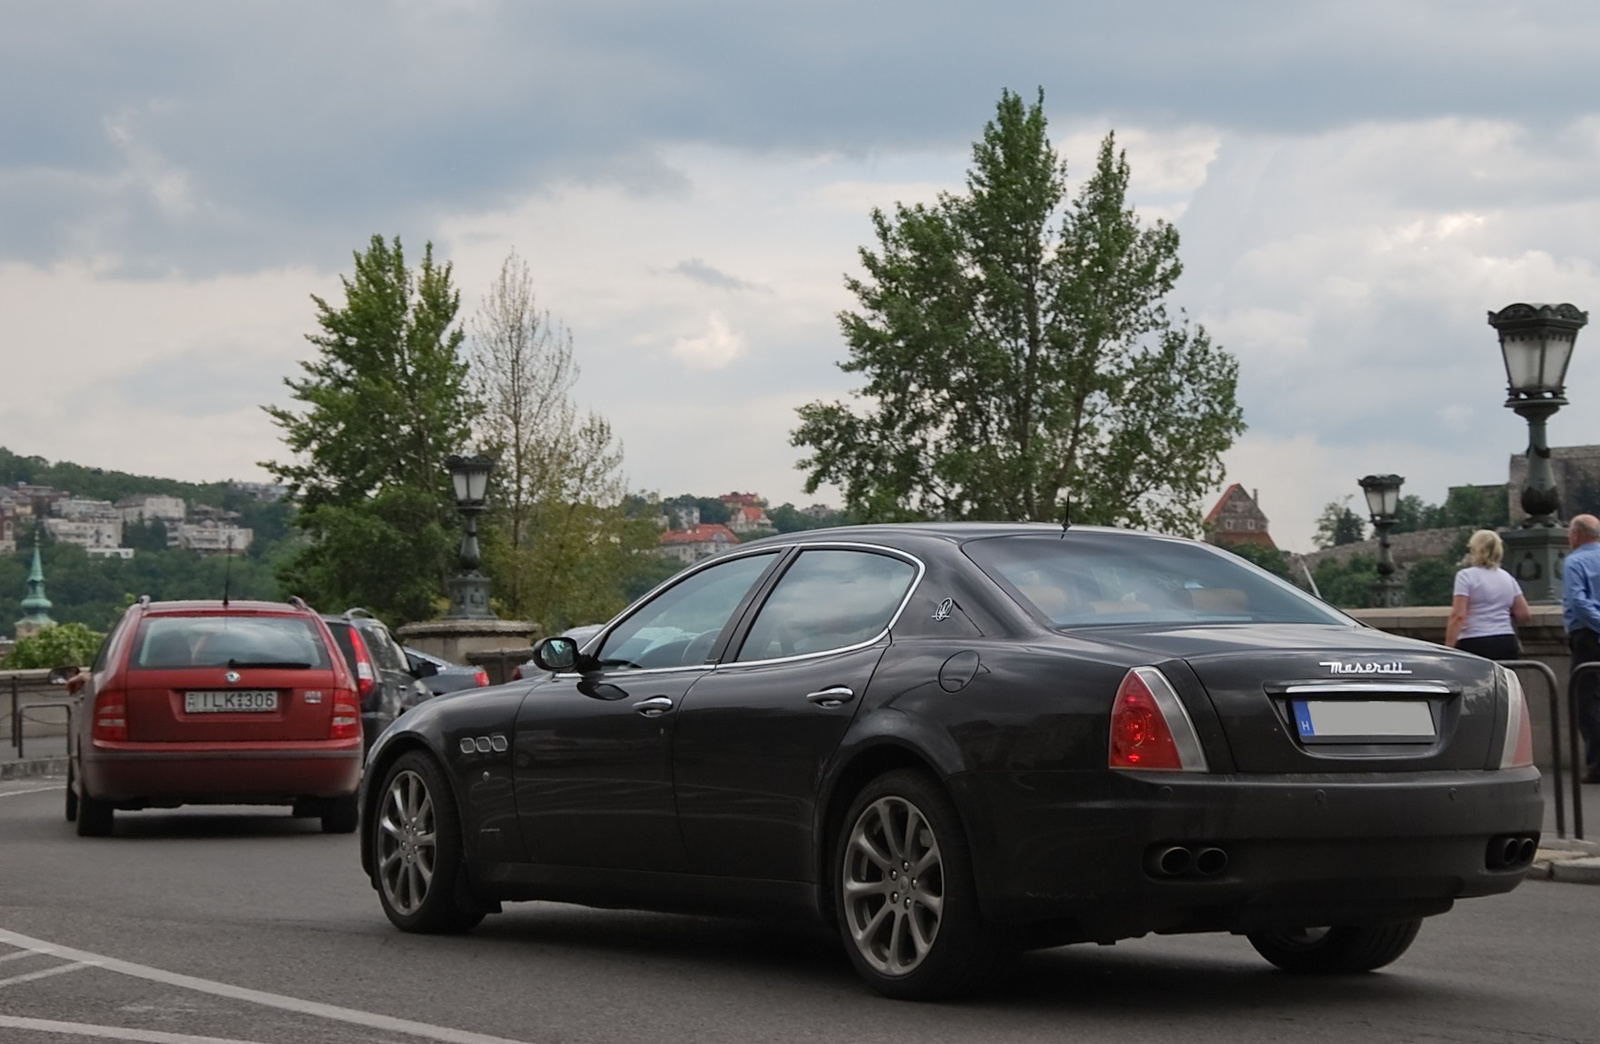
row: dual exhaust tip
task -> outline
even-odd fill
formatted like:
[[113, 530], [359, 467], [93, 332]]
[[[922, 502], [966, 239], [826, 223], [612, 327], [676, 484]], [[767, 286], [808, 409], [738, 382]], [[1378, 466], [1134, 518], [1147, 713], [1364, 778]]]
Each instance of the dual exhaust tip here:
[[1154, 876], [1166, 878], [1189, 877], [1214, 877], [1221, 874], [1228, 866], [1229, 856], [1225, 849], [1214, 845], [1206, 845], [1193, 848], [1173, 845], [1169, 846], [1156, 846], [1151, 850], [1147, 863], [1148, 870]]
[[1487, 846], [1486, 859], [1486, 867], [1494, 870], [1524, 867], [1531, 864], [1537, 852], [1537, 835], [1504, 835], [1492, 838]]

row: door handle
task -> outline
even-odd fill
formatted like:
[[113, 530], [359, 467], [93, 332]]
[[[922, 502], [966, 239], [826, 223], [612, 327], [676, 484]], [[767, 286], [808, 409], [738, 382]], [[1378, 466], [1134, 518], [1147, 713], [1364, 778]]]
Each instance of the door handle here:
[[674, 705], [672, 699], [666, 696], [656, 696], [634, 704], [633, 708], [639, 714], [646, 717], [657, 717], [672, 709]]
[[837, 686], [810, 693], [805, 697], [808, 701], [823, 707], [836, 707], [854, 698], [854, 692], [847, 686]]

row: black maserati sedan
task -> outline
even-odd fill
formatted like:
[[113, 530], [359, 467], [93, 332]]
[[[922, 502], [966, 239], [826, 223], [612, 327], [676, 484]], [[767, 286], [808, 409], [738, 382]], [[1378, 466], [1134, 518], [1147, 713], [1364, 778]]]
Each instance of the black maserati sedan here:
[[371, 750], [362, 797], [361, 859], [389, 919], [407, 932], [465, 931], [508, 900], [552, 900], [608, 907], [811, 917], [836, 926], [850, 960], [886, 996], [932, 1000], [974, 989], [1022, 949], [1168, 933], [1242, 932], [1269, 962], [1293, 972], [1367, 972], [1401, 956], [1425, 919], [1463, 899], [1511, 891], [1536, 851], [1543, 808], [1525, 697], [1514, 673], [1484, 658], [1370, 629], [1228, 552], [1192, 540], [1090, 527], [932, 523], [841, 528], [762, 539], [683, 570], [584, 642], [550, 637], [536, 645], [534, 677], [428, 701], [390, 727]]

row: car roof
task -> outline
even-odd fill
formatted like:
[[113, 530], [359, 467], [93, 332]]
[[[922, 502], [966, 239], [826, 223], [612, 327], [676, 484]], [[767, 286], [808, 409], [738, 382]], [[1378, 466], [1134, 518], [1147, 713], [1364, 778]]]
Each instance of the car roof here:
[[791, 544], [841, 542], [879, 543], [895, 546], [908, 542], [930, 542], [961, 543], [971, 540], [1003, 536], [1069, 536], [1074, 533], [1116, 534], [1131, 539], [1181, 539], [1166, 535], [1112, 527], [1073, 525], [1064, 529], [1060, 523], [1028, 522], [918, 522], [869, 524], [800, 531], [761, 539], [738, 545], [740, 551], [766, 546], [786, 546]]
[[281, 615], [290, 616], [313, 615], [310, 611], [288, 603], [247, 600], [234, 600], [224, 601], [219, 600], [181, 600], [147, 603], [143, 608], [148, 615], [218, 615], [227, 614], [250, 615]]

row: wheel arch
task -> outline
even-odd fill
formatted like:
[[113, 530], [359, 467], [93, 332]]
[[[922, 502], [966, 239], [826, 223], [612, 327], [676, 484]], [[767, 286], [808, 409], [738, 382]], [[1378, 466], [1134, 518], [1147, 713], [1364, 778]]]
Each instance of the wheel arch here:
[[450, 800], [456, 811], [458, 822], [464, 822], [459, 795], [446, 761], [426, 738], [417, 733], [402, 733], [383, 745], [365, 765], [360, 812], [360, 852], [361, 864], [373, 886], [377, 887], [376, 867], [373, 852], [373, 835], [369, 828], [382, 797], [383, 781], [393, 764], [406, 754], [415, 751], [420, 751], [435, 761], [450, 791]]

